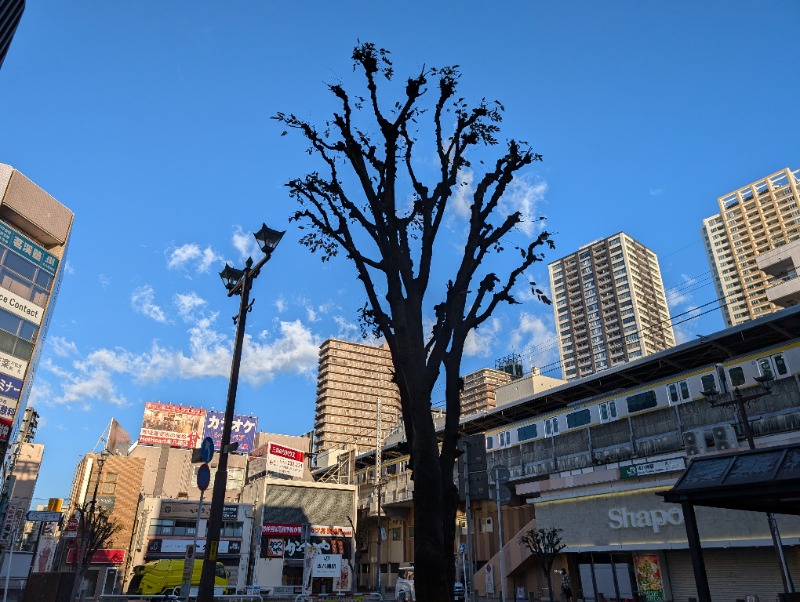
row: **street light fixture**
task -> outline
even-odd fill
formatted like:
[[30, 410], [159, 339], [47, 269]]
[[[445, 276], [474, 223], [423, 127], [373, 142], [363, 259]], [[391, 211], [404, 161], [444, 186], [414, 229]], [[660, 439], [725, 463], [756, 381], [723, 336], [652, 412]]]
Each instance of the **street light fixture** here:
[[223, 428], [220, 445], [219, 460], [214, 482], [210, 512], [208, 521], [203, 565], [199, 586], [197, 602], [213, 602], [214, 594], [214, 580], [227, 481], [228, 454], [237, 449], [237, 444], [230, 444], [231, 433], [247, 313], [251, 310], [252, 304], [248, 299], [253, 280], [259, 275], [261, 269], [270, 258], [285, 232], [273, 230], [262, 224], [262, 228], [254, 234], [260, 248], [265, 255], [254, 267], [252, 258], [248, 257], [244, 269], [240, 270], [226, 264], [220, 275], [229, 297], [240, 294], [239, 312], [234, 319], [236, 331], [229, 385]]
[[[745, 395], [737, 385], [731, 393], [724, 390], [720, 393], [713, 387], [709, 390], [705, 390], [701, 392], [712, 407], [723, 407], [735, 405], [742, 423], [743, 433], [750, 449], [755, 449], [754, 438], [746, 408], [746, 404], [761, 398], [771, 393], [774, 377], [769, 371], [763, 375], [754, 377], [759, 387], [749, 394]], [[777, 522], [772, 512], [766, 512], [774, 548], [778, 557], [783, 584], [786, 592], [794, 592], [794, 586], [788, 568]], [[724, 374], [719, 374], [723, 389], [725, 389]], [[718, 372], [722, 373], [722, 366], [718, 365]]]

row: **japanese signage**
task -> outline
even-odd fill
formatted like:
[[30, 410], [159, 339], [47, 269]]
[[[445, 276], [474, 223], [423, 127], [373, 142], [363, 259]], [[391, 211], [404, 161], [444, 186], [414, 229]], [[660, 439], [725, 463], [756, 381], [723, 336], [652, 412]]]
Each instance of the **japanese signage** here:
[[[101, 563], [105, 563], [120, 564], [124, 562], [125, 556], [125, 550], [121, 549], [98, 549], [91, 556], [90, 562], [94, 564]], [[75, 563], [77, 554], [76, 548], [71, 548], [68, 553], [67, 562], [70, 564]]]
[[14, 540], [24, 514], [24, 509], [16, 504], [9, 504], [7, 507], [6, 517], [2, 532], [0, 535], [0, 543], [5, 547], [11, 544]]
[[340, 578], [341, 572], [341, 563], [342, 557], [338, 554], [316, 554], [313, 559], [312, 573], [312, 577], [319, 578]]
[[620, 478], [625, 479], [640, 477], [660, 473], [677, 471], [681, 471], [685, 469], [685, 461], [682, 457], [673, 459], [620, 467]]
[[187, 448], [195, 448], [200, 437], [201, 427], [205, 413], [204, 409], [151, 402], [145, 403], [145, 409], [139, 443], [146, 444], [166, 444], [172, 447]]
[[58, 265], [58, 259], [43, 248], [17, 232], [2, 222], [0, 222], [0, 243], [54, 276]]
[[[160, 518], [173, 518], [177, 519], [190, 518], [197, 518], [198, 504], [193, 501], [189, 502], [175, 501], [166, 501], [161, 503]], [[223, 520], [236, 520], [238, 513], [238, 506], [234, 505], [223, 505]], [[201, 518], [207, 519], [210, 515], [210, 504], [203, 504], [201, 511]]]
[[0, 442], [4, 442], [8, 441], [13, 425], [13, 423], [11, 419], [4, 417], [0, 417]]
[[40, 326], [43, 317], [44, 309], [30, 301], [29, 301], [7, 289], [0, 287], [0, 308], [1, 308], [18, 317]]
[[268, 538], [265, 557], [268, 558], [283, 558], [284, 552], [284, 540], [275, 538]]
[[0, 352], [0, 372], [7, 374], [20, 379], [24, 377], [27, 366], [27, 362], [1, 351]]
[[664, 602], [664, 592], [658, 555], [638, 555], [634, 557], [634, 566], [639, 593], [643, 595], [644, 602]]
[[272, 472], [294, 477], [302, 477], [304, 473], [304, 452], [270, 442], [268, 445], [268, 450], [266, 470]]
[[5, 374], [0, 374], [0, 396], [6, 397], [15, 401], [19, 401], [23, 383], [21, 380]]
[[[317, 554], [338, 554], [349, 558], [351, 549], [350, 539], [335, 537], [322, 537], [312, 536], [308, 542], [303, 541], [300, 536], [286, 536], [282, 537], [270, 535], [262, 535], [260, 558], [272, 557], [269, 554], [276, 554], [279, 548], [283, 557], [289, 559], [303, 559], [307, 548], [313, 548]], [[282, 540], [280, 548], [275, 540]]]
[[[231, 428], [231, 443], [238, 442], [238, 447], [237, 452], [242, 453], [249, 453], [253, 450], [255, 441], [255, 435], [257, 431], [258, 421], [258, 417], [239, 415], [234, 414], [233, 421]], [[221, 445], [222, 433], [224, 425], [224, 412], [208, 411], [206, 415], [205, 425], [203, 437], [211, 437], [214, 441], [215, 449], [219, 452]]]
[[[192, 541], [187, 539], [153, 539], [148, 542], [147, 549], [147, 553], [176, 554], [184, 555], [188, 546], [192, 545]], [[220, 554], [237, 554], [241, 553], [241, 541], [221, 540], [216, 551]], [[196, 557], [205, 553], [205, 540], [198, 540], [196, 544], [195, 551]]]
[[262, 534], [267, 535], [279, 535], [300, 537], [302, 534], [302, 526], [298, 524], [286, 524], [264, 523], [262, 526]]
[[[285, 536], [302, 537], [302, 525], [296, 524], [264, 523], [262, 526], [262, 534], [276, 536]], [[323, 525], [311, 525], [309, 532], [311, 536], [326, 537], [353, 537], [353, 531], [351, 527], [346, 527]]]

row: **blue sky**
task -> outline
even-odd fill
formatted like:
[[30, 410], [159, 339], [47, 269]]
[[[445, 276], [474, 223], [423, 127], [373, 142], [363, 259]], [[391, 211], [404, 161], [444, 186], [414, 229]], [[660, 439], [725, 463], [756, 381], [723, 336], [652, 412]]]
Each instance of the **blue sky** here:
[[[550, 262], [593, 240], [623, 230], [658, 253], [673, 315], [694, 311], [699, 316], [676, 327], [679, 341], [723, 328], [714, 296], [700, 235], [701, 220], [715, 212], [717, 196], [786, 167], [800, 168], [800, 121], [797, 110], [800, 2], [417, 2], [394, 3], [149, 1], [119, 2], [41, 0], [29, 3], [0, 75], [0, 161], [14, 166], [76, 213], [65, 276], [31, 400], [43, 417], [36, 440], [47, 445], [37, 498], [66, 497], [78, 457], [92, 449], [113, 416], [137, 437], [146, 400], [223, 409], [227, 389], [236, 301], [227, 298], [217, 275], [227, 259], [240, 267], [253, 250], [251, 233], [263, 223], [288, 232], [256, 284], [236, 412], [258, 414], [261, 430], [297, 435], [312, 429], [318, 345], [328, 337], [357, 338], [356, 311], [365, 298], [344, 258], [323, 264], [298, 244], [300, 232], [287, 218], [295, 208], [282, 184], [314, 168], [299, 138], [284, 136], [270, 116], [286, 110], [321, 124], [335, 107], [325, 83], [356, 84], [349, 55], [358, 39], [391, 49], [398, 75], [415, 74], [424, 65], [461, 65], [463, 94], [469, 99], [500, 99], [506, 107], [504, 135], [529, 141], [545, 160], [525, 172], [508, 205], [547, 217], [558, 248], [546, 256]], [[551, 308], [530, 301], [502, 311], [479, 331], [463, 364], [466, 373], [511, 353], [522, 353], [526, 365], [552, 366], [557, 361]], [[458, 212], [454, 212], [445, 243], [458, 246]], [[449, 255], [444, 252], [436, 287], [445, 283]], [[542, 284], [548, 280], [544, 263], [528, 275]]]

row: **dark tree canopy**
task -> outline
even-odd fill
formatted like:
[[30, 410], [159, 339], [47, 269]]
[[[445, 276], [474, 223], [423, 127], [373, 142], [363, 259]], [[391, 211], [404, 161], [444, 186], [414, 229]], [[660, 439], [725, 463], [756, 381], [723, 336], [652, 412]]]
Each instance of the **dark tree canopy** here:
[[[386, 340], [392, 355], [414, 480], [416, 586], [419, 599], [433, 602], [449, 599], [453, 573], [452, 556], [458, 498], [452, 480], [460, 415], [461, 361], [468, 334], [486, 321], [500, 304], [516, 304], [512, 289], [534, 263], [543, 260], [542, 248], [553, 247], [549, 232], [541, 231], [522, 246], [506, 242], [526, 218], [519, 211], [503, 215], [500, 206], [517, 172], [543, 158], [522, 141], [510, 140], [502, 145], [498, 140], [503, 111], [501, 103], [482, 100], [473, 106], [457, 95], [460, 73], [457, 67], [426, 67], [406, 80], [399, 99], [385, 107], [378, 86], [390, 86], [394, 71], [389, 52], [368, 43], [357, 45], [352, 55], [355, 69], [363, 74], [366, 90], [360, 95], [348, 93], [340, 83], [327, 86], [339, 107], [321, 128], [291, 113], [279, 113], [275, 118], [290, 129], [299, 131], [309, 144], [309, 154], [319, 160], [318, 169], [286, 184], [299, 206], [291, 218], [305, 231], [300, 242], [326, 262], [342, 251], [354, 266], [367, 298], [359, 314], [364, 327]], [[437, 249], [452, 243], [442, 231], [455, 196], [465, 186], [464, 170], [476, 171], [469, 158], [496, 146], [502, 148], [492, 162], [482, 162], [470, 192], [467, 222], [462, 240], [463, 250], [444, 281], [431, 282]], [[444, 368], [446, 422], [440, 449], [431, 412], [431, 394]], [[434, 168], [414, 159], [419, 148], [434, 148]], [[542, 291], [531, 281], [533, 296], [549, 304]], [[486, 270], [490, 257], [501, 271]]]

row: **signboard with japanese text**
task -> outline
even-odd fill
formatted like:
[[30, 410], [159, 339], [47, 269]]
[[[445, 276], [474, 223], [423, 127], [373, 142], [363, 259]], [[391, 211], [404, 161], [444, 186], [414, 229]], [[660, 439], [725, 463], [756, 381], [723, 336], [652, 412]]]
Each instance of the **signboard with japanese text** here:
[[268, 449], [266, 470], [272, 472], [294, 477], [302, 477], [304, 473], [304, 452], [274, 443], [270, 442], [268, 445]]
[[19, 401], [23, 383], [22, 380], [9, 375], [0, 373], [0, 396], [8, 398], [15, 401]]
[[[125, 556], [125, 549], [98, 549], [91, 555], [90, 563], [97, 564], [120, 564], [124, 562]], [[67, 563], [70, 564], [75, 563], [77, 553], [74, 547], [69, 550], [67, 558]]]
[[262, 534], [260, 558], [267, 558], [270, 553], [274, 553], [278, 549], [275, 540], [282, 540], [281, 551], [284, 558], [298, 560], [304, 558], [306, 548], [311, 547], [319, 554], [338, 554], [350, 558], [351, 548], [351, 538], [335, 537], [321, 537], [312, 535], [308, 543], [303, 540], [301, 535], [294, 536], [288, 535], [281, 537], [280, 535]]
[[[173, 519], [197, 518], [198, 504], [193, 501], [166, 501], [162, 501], [159, 517]], [[238, 512], [238, 505], [227, 504], [223, 506], [223, 511], [222, 515], [224, 520], [236, 520]], [[203, 503], [201, 510], [201, 518], [206, 519], [210, 518], [210, 503]]]
[[13, 426], [13, 420], [5, 417], [0, 417], [0, 442], [7, 442], [10, 436]]
[[37, 326], [41, 324], [44, 312], [44, 308], [29, 301], [9, 290], [0, 286], [0, 308], [12, 314], [29, 322], [36, 324]]
[[115, 455], [120, 455], [127, 456], [131, 440], [130, 434], [126, 431], [116, 419], [112, 418], [110, 427], [109, 428], [109, 434], [105, 449]]
[[[186, 539], [150, 539], [146, 548], [148, 553], [173, 554], [185, 555], [187, 546], [192, 545], [192, 540]], [[221, 540], [216, 551], [220, 554], [241, 554], [241, 541], [227, 540]], [[201, 556], [205, 551], [205, 539], [197, 540], [195, 551], [196, 556]]]
[[58, 259], [47, 251], [42, 247], [16, 231], [3, 222], [0, 222], [0, 243], [32, 263], [43, 269], [52, 275], [55, 275], [58, 264]]
[[[231, 428], [231, 443], [238, 443], [237, 453], [249, 453], [253, 450], [255, 441], [255, 435], [258, 429], [258, 418], [254, 416], [247, 416], [234, 414], [233, 421]], [[203, 437], [211, 437], [214, 441], [215, 450], [219, 451], [221, 445], [222, 433], [224, 425], [224, 412], [212, 411], [207, 411], [205, 419], [205, 427], [203, 433]]]
[[152, 402], [146, 402], [145, 409], [139, 440], [139, 444], [151, 444], [155, 445], [164, 444], [174, 447], [191, 449], [197, 446], [200, 437], [205, 410], [197, 408]]
[[312, 573], [312, 577], [319, 578], [340, 578], [341, 574], [341, 566], [342, 556], [338, 554], [316, 554], [313, 559]]
[[4, 352], [0, 351], [0, 372], [7, 374], [20, 379], [24, 378], [28, 363], [23, 360]]
[[619, 467], [620, 477], [624, 479], [640, 477], [660, 473], [678, 471], [684, 470], [686, 466], [683, 458], [672, 459]]

